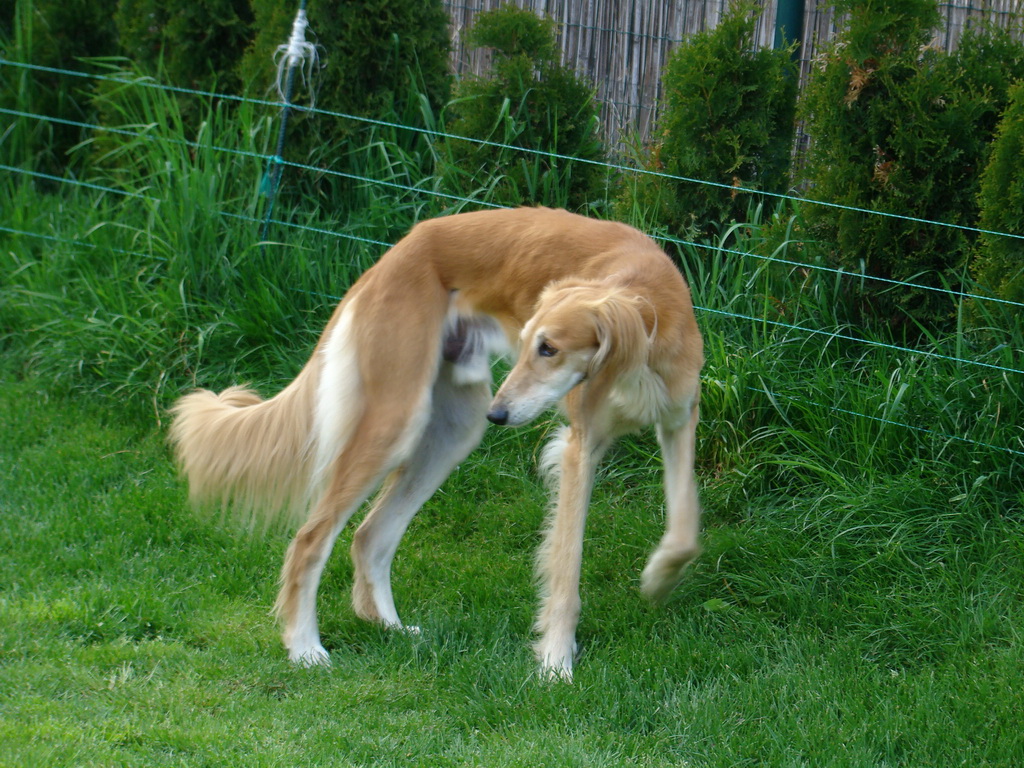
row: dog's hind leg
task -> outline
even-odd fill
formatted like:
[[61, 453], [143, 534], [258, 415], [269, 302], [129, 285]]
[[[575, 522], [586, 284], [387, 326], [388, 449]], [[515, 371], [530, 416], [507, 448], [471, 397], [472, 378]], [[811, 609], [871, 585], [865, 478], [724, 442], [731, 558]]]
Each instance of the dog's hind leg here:
[[695, 435], [700, 406], [694, 401], [687, 423], [677, 427], [659, 426], [657, 432], [663, 458], [666, 505], [666, 530], [658, 546], [651, 556], [642, 574], [641, 585], [645, 595], [653, 601], [663, 601], [680, 582], [686, 568], [700, 553], [699, 534], [701, 512], [694, 469], [695, 453]]
[[431, 416], [420, 441], [407, 461], [391, 474], [371, 511], [355, 533], [351, 550], [355, 571], [352, 606], [360, 617], [398, 627], [402, 626], [393, 600], [390, 575], [392, 561], [404, 532], [422, 504], [428, 500], [460, 461], [478, 445], [487, 422], [484, 417], [490, 398], [490, 388], [487, 382], [456, 384], [453, 380], [455, 366], [445, 363], [433, 389]]
[[538, 574], [541, 582], [542, 606], [535, 626], [540, 635], [536, 648], [542, 671], [552, 677], [570, 681], [576, 649], [575, 633], [581, 609], [579, 586], [585, 523], [594, 481], [595, 469], [608, 444], [607, 440], [589, 441], [574, 426], [567, 431], [562, 447], [558, 475], [559, 482], [556, 503], [545, 539], [538, 555]]
[[[316, 595], [324, 565], [344, 524], [387, 475], [405, 462], [421, 439], [432, 410], [431, 393], [440, 363], [437, 357], [450, 295], [437, 279], [429, 259], [418, 258], [416, 241], [406, 239], [378, 261], [358, 282], [355, 295], [344, 302], [335, 326], [319, 349], [324, 359], [317, 411], [321, 422], [317, 448], [319, 456], [315, 480], [326, 479], [325, 490], [308, 521], [299, 531], [291, 545], [283, 568], [277, 610], [284, 626], [284, 638], [291, 660], [307, 664], [326, 663], [328, 657], [320, 642], [316, 616]], [[358, 388], [348, 384], [358, 375]]]
[[283, 626], [283, 638], [292, 662], [306, 666], [329, 664], [329, 655], [321, 644], [316, 613], [316, 597], [322, 573], [337, 537], [347, 521], [374, 489], [386, 470], [383, 455], [376, 461], [363, 450], [360, 456], [362, 440], [353, 440], [336, 462], [326, 491], [317, 504], [310, 518], [299, 530], [288, 548], [281, 576], [281, 584], [275, 610]]
[[316, 594], [324, 567], [339, 533], [352, 515], [387, 475], [406, 458], [408, 447], [420, 441], [426, 419], [418, 415], [429, 413], [430, 404], [426, 400], [414, 404], [402, 413], [365, 404], [367, 409], [349, 440], [331, 466], [328, 484], [308, 521], [300, 529], [289, 547], [282, 573], [277, 612], [284, 626], [283, 636], [292, 662], [308, 665], [328, 664], [328, 655], [320, 643], [316, 614]]

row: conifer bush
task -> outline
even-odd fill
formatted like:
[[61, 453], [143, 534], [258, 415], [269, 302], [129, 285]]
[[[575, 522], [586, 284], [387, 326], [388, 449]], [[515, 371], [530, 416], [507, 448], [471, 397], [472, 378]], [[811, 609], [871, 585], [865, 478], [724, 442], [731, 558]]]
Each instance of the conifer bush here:
[[240, 87], [237, 71], [239, 60], [254, 36], [253, 19], [249, 0], [119, 0], [114, 16], [117, 26], [121, 45], [125, 52], [143, 71], [164, 77], [170, 85], [185, 88], [238, 94]]
[[[20, 166], [30, 165], [43, 172], [60, 176], [72, 162], [69, 152], [90, 133], [73, 123], [89, 123], [93, 117], [90, 87], [82, 78], [51, 72], [2, 67], [0, 71], [0, 106], [56, 119], [15, 119], [10, 127], [1, 131], [0, 152], [8, 163]], [[117, 35], [109, 7], [86, 0], [23, 0], [6, 4], [0, 48], [5, 58], [50, 68], [89, 72], [95, 70], [87, 58], [118, 54]]]
[[[809, 197], [846, 207], [808, 206], [807, 217], [811, 232], [830, 253], [831, 262], [850, 271], [937, 288], [961, 288], [973, 237], [961, 229], [926, 222], [973, 226], [977, 220], [978, 181], [998, 115], [1006, 101], [1010, 81], [1024, 74], [1024, 49], [1005, 32], [978, 30], [967, 32], [952, 55], [928, 45], [939, 16], [936, 0], [839, 0], [836, 9], [849, 14], [848, 27], [821, 56], [804, 91], [800, 109], [811, 143], [803, 179]], [[904, 328], [909, 334], [946, 328], [955, 316], [955, 299], [940, 291], [904, 287], [894, 292], [890, 284], [866, 282], [859, 297], [861, 318]], [[868, 215], [852, 208], [875, 210], [892, 216]]]
[[[980, 228], [993, 232], [1024, 235], [1024, 80], [1011, 88], [1008, 105], [999, 124], [988, 163], [981, 178], [979, 200], [981, 210], [979, 224]], [[1009, 301], [1024, 302], [1024, 240], [993, 234], [982, 234], [973, 264], [973, 272], [981, 287], [988, 294]]]
[[716, 28], [685, 39], [670, 56], [663, 74], [663, 109], [653, 145], [641, 162], [647, 169], [685, 178], [679, 180], [643, 175], [624, 189], [623, 207], [640, 211], [677, 236], [694, 237], [712, 234], [731, 221], [743, 220], [752, 203], [761, 202], [761, 196], [737, 190], [786, 191], [794, 127], [797, 73], [791, 50], [755, 50], [753, 36], [759, 11], [756, 5], [746, 2], [733, 4]]
[[581, 210], [603, 199], [604, 169], [597, 165], [606, 158], [599, 134], [598, 112], [593, 87], [560, 61], [555, 22], [509, 4], [496, 10], [481, 13], [465, 38], [469, 48], [493, 48], [492, 70], [480, 77], [468, 77], [459, 84], [448, 112], [448, 131], [453, 135], [564, 156], [555, 157], [470, 141], [450, 140], [443, 174], [448, 188], [462, 194], [482, 193], [492, 202], [509, 205], [546, 203]]

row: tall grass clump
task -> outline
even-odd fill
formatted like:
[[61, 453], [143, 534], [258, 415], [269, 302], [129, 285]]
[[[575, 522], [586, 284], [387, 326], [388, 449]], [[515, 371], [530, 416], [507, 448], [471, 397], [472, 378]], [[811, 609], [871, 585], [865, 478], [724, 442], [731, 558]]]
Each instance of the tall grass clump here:
[[[84, 387], [155, 396], [199, 383], [213, 387], [236, 378], [288, 380], [308, 354], [331, 309], [349, 285], [417, 220], [462, 207], [468, 200], [440, 192], [441, 180], [430, 172], [437, 161], [436, 144], [415, 125], [438, 126], [438, 116], [414, 83], [408, 84], [404, 113], [363, 124], [359, 139], [338, 152], [338, 167], [312, 171], [308, 165], [286, 159], [275, 167], [281, 172], [276, 189], [267, 183], [278, 136], [279, 114], [258, 102], [192, 95], [186, 104], [172, 90], [120, 60], [101, 63], [105, 78], [91, 97], [102, 123], [77, 149], [89, 188], [72, 179], [52, 190], [29, 177], [7, 176], [2, 180], [14, 204], [4, 212], [9, 229], [40, 234], [38, 238], [5, 235], [11, 246], [4, 254], [4, 342], [22, 348], [31, 367]], [[327, 186], [333, 195], [309, 193]], [[20, 331], [47, 328], [46, 335]], [[326, 113], [322, 120], [346, 120]]]
[[57, 379], [73, 380], [89, 389], [156, 395], [169, 385], [175, 388], [234, 376], [240, 369], [288, 378], [311, 346], [309, 335], [322, 324], [338, 293], [373, 260], [381, 248], [322, 233], [345, 230], [337, 220], [313, 219], [324, 212], [277, 212], [292, 221], [267, 227], [261, 183], [275, 133], [272, 119], [248, 104], [205, 103], [195, 133], [190, 133], [176, 97], [147, 79], [127, 75], [119, 85], [104, 89], [102, 107], [111, 122], [80, 150], [93, 154], [91, 183], [108, 190], [100, 195], [69, 185], [54, 195], [17, 176], [4, 178], [15, 209], [11, 229], [46, 234], [38, 239], [11, 236], [3, 257], [7, 343], [23, 348], [32, 366]]
[[777, 242], [779, 222], [753, 220], [726, 231], [717, 246], [682, 246], [683, 261], [705, 337], [707, 359], [702, 398], [703, 460], [714, 475], [744, 479], [732, 485], [755, 495], [781, 488], [801, 489], [894, 477], [915, 466], [927, 475], [938, 470], [945, 488], [969, 487], [982, 474], [984, 483], [1011, 493], [1023, 467], [1024, 434], [1018, 425], [1024, 416], [1024, 378], [1013, 352], [1024, 340], [1024, 329], [1018, 321], [1005, 326], [1014, 341], [985, 353], [968, 332], [931, 338], [915, 349], [901, 346], [898, 334], [852, 325], [845, 304], [851, 275], [816, 269], [806, 243], [795, 240], [778, 243], [769, 259], [763, 256], [767, 242]]

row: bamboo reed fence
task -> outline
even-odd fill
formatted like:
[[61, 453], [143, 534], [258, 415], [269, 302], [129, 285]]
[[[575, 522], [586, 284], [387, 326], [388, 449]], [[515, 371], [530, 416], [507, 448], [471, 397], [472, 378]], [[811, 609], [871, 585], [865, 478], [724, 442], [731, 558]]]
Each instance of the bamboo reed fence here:
[[[594, 83], [602, 109], [602, 121], [609, 146], [619, 148], [648, 140], [656, 123], [660, 90], [660, 74], [674, 46], [690, 35], [716, 26], [730, 0], [444, 0], [451, 19], [453, 69], [459, 75], [486, 73], [490, 62], [490, 51], [466, 49], [463, 36], [479, 12], [494, 9], [509, 2], [556, 20], [559, 25], [563, 61]], [[940, 4], [943, 25], [932, 42], [952, 51], [969, 23], [988, 22], [1024, 33], [1024, 0], [951, 0]], [[799, 51], [803, 79], [816, 55], [841, 29], [842, 21], [827, 0], [806, 0], [802, 42]], [[754, 33], [758, 47], [770, 46], [774, 43], [777, 0], [764, 0], [765, 8]]]

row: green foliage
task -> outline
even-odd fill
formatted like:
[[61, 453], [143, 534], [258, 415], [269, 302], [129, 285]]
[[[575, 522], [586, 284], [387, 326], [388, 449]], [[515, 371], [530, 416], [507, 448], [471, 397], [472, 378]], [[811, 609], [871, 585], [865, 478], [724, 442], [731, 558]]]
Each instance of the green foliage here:
[[836, 0], [833, 4], [837, 14], [848, 14], [849, 22], [844, 34], [842, 46], [848, 49], [848, 53], [852, 61], [864, 61], [877, 56], [881, 53], [899, 53], [908, 50], [914, 51], [928, 42], [930, 32], [940, 21], [939, 11], [935, 0]]
[[[41, 72], [4, 67], [0, 69], [0, 106], [54, 118], [55, 120], [19, 118], [0, 135], [0, 153], [8, 164], [33, 167], [45, 173], [61, 175], [71, 162], [68, 152], [88, 134], [83, 128], [63, 121], [87, 123], [92, 120], [91, 95], [87, 80], [51, 72]], [[116, 30], [108, 7], [88, 0], [18, 0], [12, 4], [10, 38], [2, 41], [4, 56], [12, 60], [58, 69], [88, 72], [94, 69], [86, 59], [117, 54]]]
[[[604, 161], [593, 88], [558, 60], [555, 22], [508, 4], [497, 10], [481, 13], [467, 35], [467, 46], [493, 48], [494, 58], [491, 71], [483, 77], [468, 77], [461, 82], [449, 110], [448, 129], [451, 134], [506, 145], [502, 147], [471, 141], [450, 140], [443, 172], [449, 189], [483, 192], [485, 199], [503, 205], [544, 204], [583, 209], [603, 197], [604, 170], [593, 163]], [[560, 154], [583, 162], [536, 153]], [[536, 152], [516, 151], [513, 147]]]
[[[1008, 105], [999, 124], [988, 163], [981, 178], [979, 200], [981, 210], [979, 223], [980, 228], [994, 232], [1024, 234], [1024, 81], [1011, 88]], [[1024, 302], [1024, 240], [992, 234], [982, 234], [973, 264], [973, 272], [981, 287], [991, 295], [1008, 301]]]
[[508, 4], [498, 9], [480, 14], [473, 26], [467, 33], [466, 42], [468, 47], [491, 47], [498, 55], [507, 57], [526, 56], [539, 63], [549, 63], [558, 59], [559, 51], [556, 40], [557, 25], [554, 20]]
[[653, 221], [678, 236], [710, 235], [733, 221], [742, 220], [751, 204], [762, 200], [758, 195], [737, 191], [736, 187], [778, 193], [786, 189], [794, 125], [797, 71], [789, 50], [754, 50], [753, 34], [759, 10], [751, 3], [734, 3], [715, 29], [688, 37], [672, 54], [663, 73], [663, 109], [652, 150], [642, 163], [650, 170], [685, 178], [681, 180], [643, 175], [625, 189], [622, 207], [643, 209]]
[[[1008, 83], [1024, 74], [1024, 48], [1003, 31], [977, 31], [966, 34], [952, 55], [926, 46], [938, 14], [934, 2], [892, 2], [888, 0], [852, 0], [842, 6], [851, 13], [849, 27], [824, 54], [805, 89], [800, 107], [812, 142], [803, 179], [814, 198], [849, 207], [967, 226], [976, 224], [978, 179], [999, 112], [1006, 102]], [[904, 219], [820, 206], [807, 213], [812, 234], [832, 246], [831, 262], [849, 271], [936, 287], [960, 288], [972, 240], [960, 230]], [[948, 327], [955, 313], [955, 301], [941, 292], [915, 289], [895, 293], [877, 286], [865, 288], [862, 306], [864, 319], [928, 329]]]
[[8, 1], [0, 4], [0, 46], [6, 49], [8, 42], [14, 37], [14, 28], [17, 2], [12, 2]]
[[[410, 85], [418, 85], [432, 107], [439, 108], [449, 95], [447, 16], [439, 0], [357, 0], [341, 3], [311, 1], [306, 8], [310, 24], [306, 41], [320, 44], [320, 70], [313, 81], [317, 105], [324, 109], [362, 116], [404, 111], [398, 102], [409, 97]], [[267, 91], [275, 81], [274, 51], [287, 41], [298, 6], [273, 0], [253, 0], [252, 5], [258, 32], [242, 64], [245, 79], [260, 93]]]
[[253, 36], [252, 13], [249, 0], [119, 0], [114, 16], [122, 48], [134, 62], [151, 75], [163, 74], [169, 83], [179, 87], [211, 91], [217, 89], [227, 93], [239, 93], [237, 70], [238, 62]]

